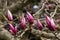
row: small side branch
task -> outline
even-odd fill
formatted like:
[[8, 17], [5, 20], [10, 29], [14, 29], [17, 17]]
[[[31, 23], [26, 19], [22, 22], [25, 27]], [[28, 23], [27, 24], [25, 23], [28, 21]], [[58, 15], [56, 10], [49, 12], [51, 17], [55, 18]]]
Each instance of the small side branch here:
[[38, 37], [43, 36], [41, 37], [51, 38], [55, 38], [55, 35], [52, 33], [48, 33], [43, 31], [32, 29], [31, 33]]

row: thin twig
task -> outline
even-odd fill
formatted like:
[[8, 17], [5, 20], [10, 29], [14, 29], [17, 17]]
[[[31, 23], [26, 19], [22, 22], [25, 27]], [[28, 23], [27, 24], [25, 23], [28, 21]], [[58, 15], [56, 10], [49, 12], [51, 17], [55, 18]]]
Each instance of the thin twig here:
[[17, 36], [21, 38], [22, 38], [22, 37], [28, 29], [27, 27], [21, 34], [22, 35]]
[[40, 36], [48, 38], [55, 38], [55, 35], [52, 33], [48, 33], [44, 31], [37, 30], [32, 28], [32, 29], [31, 33], [35, 35], [36, 37], [40, 37]]
[[58, 5], [57, 5], [52, 16], [50, 17], [53, 18], [57, 11], [58, 7]]
[[45, 3], [49, 1], [46, 0], [42, 5], [42, 8], [37, 11], [33, 16], [36, 18], [36, 14], [37, 16], [38, 19], [39, 17], [39, 16], [43, 11], [45, 7]]

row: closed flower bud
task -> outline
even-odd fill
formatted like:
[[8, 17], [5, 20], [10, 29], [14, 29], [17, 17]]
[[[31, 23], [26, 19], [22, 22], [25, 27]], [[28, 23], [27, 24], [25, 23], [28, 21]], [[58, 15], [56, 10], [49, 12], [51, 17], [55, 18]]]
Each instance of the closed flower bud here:
[[21, 24], [20, 25], [22, 29], [26, 28], [26, 21], [24, 16], [22, 16], [21, 20]]
[[55, 31], [56, 30], [56, 26], [53, 19], [48, 17], [46, 14], [46, 21], [47, 25], [50, 30]]
[[46, 22], [49, 27], [50, 25], [50, 21], [51, 21], [49, 17], [46, 15]]
[[56, 30], [56, 26], [53, 19], [51, 19], [51, 27], [53, 28], [51, 28], [53, 31]]
[[8, 20], [12, 21], [13, 19], [12, 12], [11, 14], [10, 10], [8, 10], [7, 13]]
[[33, 24], [34, 23], [34, 19], [32, 15], [28, 12], [27, 11], [27, 15], [26, 15], [28, 20], [30, 24]]
[[10, 24], [8, 24], [10, 28], [10, 32], [14, 35], [16, 35], [17, 31], [17, 28], [14, 28], [12, 24], [8, 23]]
[[37, 26], [41, 31], [43, 29], [43, 25], [42, 24], [39, 20], [38, 18], [37, 22]]

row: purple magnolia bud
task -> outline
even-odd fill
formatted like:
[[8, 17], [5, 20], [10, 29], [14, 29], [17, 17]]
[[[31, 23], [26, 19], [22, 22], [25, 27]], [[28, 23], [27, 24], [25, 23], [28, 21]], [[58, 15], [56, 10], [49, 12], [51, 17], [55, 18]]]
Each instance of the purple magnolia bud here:
[[31, 25], [32, 24], [34, 23], [34, 19], [32, 15], [28, 12], [27, 13], [27, 18]]
[[24, 16], [22, 16], [21, 20], [21, 24], [20, 25], [22, 29], [26, 28], [26, 21]]
[[56, 30], [56, 26], [53, 19], [51, 19], [51, 27], [53, 28], [51, 28], [53, 31]]
[[15, 35], [16, 35], [17, 31], [17, 29], [13, 27], [13, 25], [9, 23], [8, 24], [10, 28], [10, 32]]
[[12, 12], [11, 14], [10, 10], [8, 10], [7, 13], [8, 20], [12, 21], [13, 19]]
[[50, 21], [51, 21], [49, 17], [46, 15], [45, 14], [46, 18], [46, 22], [49, 27], [50, 25]]
[[50, 30], [55, 31], [56, 30], [56, 26], [53, 19], [48, 17], [46, 14], [46, 21], [47, 25]]
[[42, 24], [39, 20], [38, 18], [37, 22], [37, 26], [41, 31], [43, 29], [43, 25]]

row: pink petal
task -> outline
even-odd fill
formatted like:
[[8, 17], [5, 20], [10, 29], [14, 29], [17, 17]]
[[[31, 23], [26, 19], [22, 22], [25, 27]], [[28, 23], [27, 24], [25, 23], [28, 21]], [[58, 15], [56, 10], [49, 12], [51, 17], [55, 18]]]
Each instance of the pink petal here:
[[24, 29], [26, 26], [26, 21], [23, 15], [21, 19], [21, 24], [20, 24], [22, 29]]
[[53, 19], [51, 19], [51, 26], [53, 31], [56, 30], [56, 26]]
[[10, 30], [12, 30], [16, 35], [17, 31], [17, 28], [14, 28], [12, 24], [9, 23], [8, 25], [10, 26]]
[[34, 23], [34, 19], [32, 15], [28, 12], [27, 13], [27, 17], [28, 21], [32, 24]]
[[56, 26], [53, 19], [52, 19], [47, 16], [46, 17], [46, 22], [49, 29], [53, 31], [56, 30]]
[[7, 15], [8, 18], [11, 22], [13, 19], [13, 17], [11, 12], [9, 11], [11, 10], [8, 10]]
[[43, 29], [43, 25], [42, 24], [39, 20], [38, 18], [37, 23], [37, 25], [40, 30], [42, 30]]
[[10, 28], [10, 29], [14, 30], [14, 28], [12, 24], [8, 23], [8, 24]]

